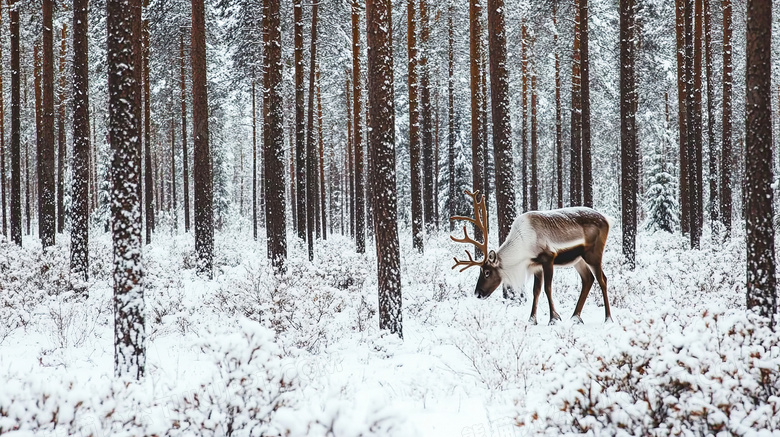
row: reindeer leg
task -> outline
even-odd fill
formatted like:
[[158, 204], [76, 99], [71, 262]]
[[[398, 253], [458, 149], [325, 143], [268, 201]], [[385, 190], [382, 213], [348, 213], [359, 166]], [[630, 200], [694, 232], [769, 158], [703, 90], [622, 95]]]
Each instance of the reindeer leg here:
[[583, 323], [581, 316], [581, 313], [590, 290], [594, 282], [594, 277], [587, 264], [584, 260], [580, 260], [574, 266], [581, 277], [582, 281], [582, 288], [572, 319], [574, 319], [576, 323], [581, 324]]
[[557, 324], [555, 323], [561, 321], [561, 318], [555, 310], [554, 305], [552, 299], [552, 286], [551, 288], [553, 273], [553, 261], [552, 259], [543, 264], [544, 286], [546, 295], [549, 303], [550, 315], [550, 325]]
[[537, 318], [536, 313], [538, 300], [541, 293], [542, 281], [542, 277], [541, 272], [534, 274], [533, 293], [533, 302], [532, 306], [531, 315], [529, 319], [529, 323], [537, 326]]
[[609, 303], [607, 295], [607, 280], [605, 275], [600, 264], [593, 266], [591, 266], [593, 273], [598, 281], [601, 288], [605, 307], [605, 323], [613, 322], [611, 315]]

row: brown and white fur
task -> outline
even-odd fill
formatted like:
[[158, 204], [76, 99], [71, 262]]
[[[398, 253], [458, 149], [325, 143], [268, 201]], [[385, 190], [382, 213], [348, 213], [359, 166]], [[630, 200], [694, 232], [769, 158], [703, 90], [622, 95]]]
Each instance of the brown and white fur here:
[[595, 278], [601, 287], [605, 306], [605, 321], [612, 321], [607, 295], [607, 281], [602, 268], [602, 258], [612, 219], [590, 208], [575, 207], [547, 211], [534, 211], [523, 214], [514, 221], [509, 235], [497, 251], [490, 251], [486, 262], [482, 265], [479, 280], [475, 292], [479, 298], [488, 298], [502, 283], [514, 288], [523, 288], [529, 275], [534, 276], [532, 313], [529, 322], [536, 324], [536, 309], [543, 284], [549, 304], [552, 324], [560, 320], [552, 301], [552, 280], [554, 267], [573, 266], [582, 278], [582, 288], [573, 316], [577, 322], [582, 323], [581, 312]]

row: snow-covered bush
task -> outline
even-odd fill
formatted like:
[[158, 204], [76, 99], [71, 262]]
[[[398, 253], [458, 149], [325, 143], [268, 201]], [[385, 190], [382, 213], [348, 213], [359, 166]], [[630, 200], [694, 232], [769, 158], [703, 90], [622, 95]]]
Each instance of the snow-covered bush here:
[[623, 334], [609, 337], [618, 343], [613, 348], [572, 355], [552, 376], [555, 380], [548, 394], [548, 400], [553, 410], [563, 413], [551, 415], [535, 412], [529, 417], [517, 419], [522, 426], [541, 420], [548, 435], [572, 434], [607, 435], [751, 435], [760, 430], [776, 430], [780, 428], [780, 336], [751, 316], [736, 311], [724, 314], [701, 313], [668, 314], [661, 318], [631, 324], [623, 327]]

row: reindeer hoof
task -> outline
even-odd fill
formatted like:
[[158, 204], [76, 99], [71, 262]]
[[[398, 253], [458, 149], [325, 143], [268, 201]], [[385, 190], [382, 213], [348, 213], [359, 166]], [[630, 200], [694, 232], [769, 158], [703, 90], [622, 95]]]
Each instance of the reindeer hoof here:
[[561, 317], [556, 313], [554, 313], [550, 320], [549, 325], [555, 325], [562, 321]]
[[614, 322], [611, 316], [609, 316], [605, 318], [605, 322], [603, 323], [607, 324], [614, 323]]
[[573, 320], [575, 324], [584, 324], [584, 323], [580, 315], [574, 315], [573, 317], [572, 315], [572, 320]]
[[535, 325], [539, 324], [537, 322], [537, 318], [535, 316], [531, 316], [528, 321], [529, 324]]

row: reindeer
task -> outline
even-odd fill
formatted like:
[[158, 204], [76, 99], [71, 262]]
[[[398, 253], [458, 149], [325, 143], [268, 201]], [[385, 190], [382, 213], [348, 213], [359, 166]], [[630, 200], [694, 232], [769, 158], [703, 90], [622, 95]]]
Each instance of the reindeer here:
[[513, 288], [523, 288], [529, 274], [533, 274], [533, 302], [529, 323], [537, 324], [536, 310], [543, 283], [549, 305], [551, 325], [562, 320], [555, 310], [552, 298], [552, 281], [554, 267], [574, 266], [582, 280], [582, 289], [572, 318], [577, 323], [582, 323], [581, 312], [595, 278], [601, 287], [605, 308], [605, 322], [612, 322], [607, 294], [607, 280], [602, 268], [602, 258], [612, 219], [590, 208], [576, 207], [544, 211], [533, 211], [522, 214], [514, 222], [506, 239], [497, 251], [488, 250], [488, 217], [484, 196], [479, 200], [479, 192], [464, 192], [472, 198], [475, 214], [475, 218], [456, 216], [449, 220], [466, 220], [482, 231], [484, 238], [482, 243], [470, 238], [464, 225], [464, 238], [450, 238], [457, 243], [473, 244], [478, 251], [486, 255], [480, 260], [473, 259], [471, 253], [466, 249], [468, 260], [456, 260], [453, 269], [461, 266], [460, 273], [473, 266], [481, 267], [475, 293], [481, 299], [489, 297], [502, 283]]

